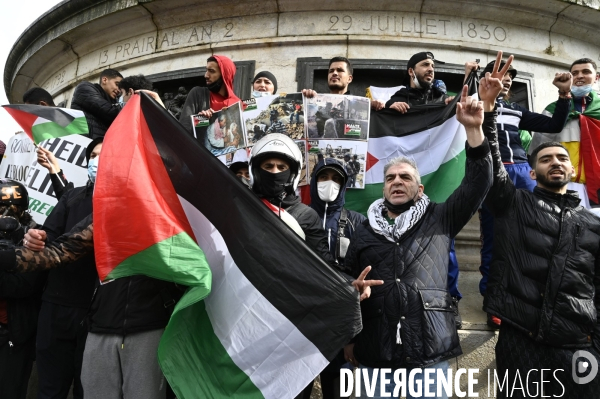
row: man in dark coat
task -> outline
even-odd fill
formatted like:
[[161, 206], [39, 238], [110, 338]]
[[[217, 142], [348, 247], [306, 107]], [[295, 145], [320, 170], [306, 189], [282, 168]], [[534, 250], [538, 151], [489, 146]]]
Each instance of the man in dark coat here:
[[118, 100], [120, 93], [119, 83], [123, 78], [119, 72], [113, 69], [106, 69], [100, 74], [99, 83], [95, 84], [85, 81], [79, 84], [74, 91], [71, 107], [73, 109], [84, 111], [87, 120], [89, 132], [89, 137], [93, 139], [103, 137], [110, 126], [119, 113], [122, 107]]
[[[449, 364], [447, 360], [462, 354], [455, 324], [452, 301], [447, 286], [450, 242], [469, 220], [481, 204], [492, 182], [489, 147], [482, 130], [492, 130], [495, 126], [493, 120], [483, 125], [483, 104], [468, 96], [466, 85], [456, 112], [457, 118], [465, 127], [467, 136], [465, 177], [459, 186], [443, 204], [432, 203], [424, 193], [415, 161], [402, 157], [391, 159], [384, 168], [383, 198], [374, 202], [369, 208], [367, 221], [358, 226], [351, 242], [345, 261], [346, 270], [356, 277], [365, 266], [372, 265], [370, 278], [384, 280], [384, 285], [373, 287], [371, 297], [361, 302], [363, 329], [345, 350], [345, 359], [365, 370], [372, 378], [375, 368], [407, 369], [418, 368], [437, 369], [446, 374]], [[391, 393], [395, 386], [393, 379], [383, 382], [377, 375], [375, 394], [379, 397], [380, 387]], [[434, 377], [434, 384], [426, 384], [427, 380], [419, 382], [424, 390], [427, 385], [431, 392], [437, 391]], [[502, 87], [500, 79], [495, 79], [496, 95]], [[361, 391], [365, 392], [364, 379], [360, 379], [363, 385]]]
[[[600, 378], [596, 376], [600, 359], [600, 255], [600, 219], [582, 206], [576, 192], [566, 189], [575, 171], [567, 149], [559, 142], [547, 142], [534, 149], [530, 158], [531, 167], [530, 176], [537, 184], [533, 191], [516, 188], [502, 162], [496, 129], [486, 133], [492, 149], [494, 182], [485, 202], [493, 215], [495, 236], [487, 290], [484, 300], [484, 310], [502, 320], [496, 350], [497, 371], [500, 380], [507, 377], [510, 384], [498, 393], [497, 398], [524, 398], [541, 389], [546, 397], [583, 398], [599, 397]], [[484, 100], [486, 109], [493, 108], [496, 98], [480, 92], [480, 98]], [[513, 382], [525, 375], [527, 379], [522, 389], [512, 390]], [[485, 114], [486, 122], [494, 119], [495, 112]]]

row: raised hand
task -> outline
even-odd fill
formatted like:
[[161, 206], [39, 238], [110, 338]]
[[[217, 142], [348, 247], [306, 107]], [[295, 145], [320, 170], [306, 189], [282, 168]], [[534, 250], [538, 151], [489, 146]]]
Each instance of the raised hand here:
[[60, 166], [57, 160], [52, 152], [42, 147], [38, 146], [37, 149], [37, 162], [43, 167], [49, 170], [50, 174], [55, 174], [59, 172]]
[[562, 93], [566, 94], [570, 92], [573, 81], [573, 77], [571, 73], [567, 72], [565, 73], [556, 73], [553, 81], [553, 85], [554, 85], [558, 88], [560, 93]]
[[[510, 56], [501, 70], [499, 70], [502, 60], [502, 51], [498, 51], [492, 74], [491, 72], [486, 73], [485, 77], [480, 80], [479, 89], [479, 97], [484, 103], [485, 111], [488, 112], [492, 111], [495, 105], [495, 102], [503, 87], [502, 84], [502, 79], [507, 72], [514, 58], [513, 54]], [[488, 108], [491, 104], [491, 109]]]
[[464, 125], [467, 135], [467, 140], [470, 147], [476, 147], [482, 144], [484, 137], [482, 129], [482, 125], [484, 117], [483, 106], [483, 102], [472, 97], [468, 96], [468, 87], [465, 85], [462, 90], [460, 102], [457, 103], [456, 116], [459, 122]]

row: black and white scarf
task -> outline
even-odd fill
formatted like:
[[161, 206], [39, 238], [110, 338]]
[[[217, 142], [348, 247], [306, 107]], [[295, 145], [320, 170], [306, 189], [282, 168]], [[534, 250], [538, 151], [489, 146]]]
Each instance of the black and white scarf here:
[[396, 242], [421, 219], [425, 213], [430, 201], [427, 195], [423, 194], [421, 198], [415, 202], [415, 204], [396, 218], [393, 225], [389, 224], [384, 215], [387, 211], [384, 203], [384, 199], [380, 199], [371, 204], [368, 210], [368, 217], [371, 228], [378, 234], [384, 235], [388, 241]]

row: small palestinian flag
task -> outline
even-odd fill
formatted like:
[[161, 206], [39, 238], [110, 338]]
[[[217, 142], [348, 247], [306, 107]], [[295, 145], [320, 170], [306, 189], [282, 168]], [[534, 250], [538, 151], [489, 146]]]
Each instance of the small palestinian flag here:
[[24, 105], [3, 105], [4, 108], [23, 129], [30, 138], [37, 144], [47, 139], [56, 138], [74, 134], [89, 134], [87, 122], [83, 111], [63, 108], [26, 104]]
[[131, 99], [111, 126], [104, 142], [94, 196], [94, 225], [96, 262], [101, 279], [140, 274], [184, 284], [190, 287], [177, 305], [162, 338], [158, 351], [159, 361], [163, 372], [179, 399], [208, 398], [293, 398], [307, 386], [361, 328], [360, 307], [356, 290], [340, 275], [322, 260], [215, 157], [195, 140], [174, 118], [142, 92]]

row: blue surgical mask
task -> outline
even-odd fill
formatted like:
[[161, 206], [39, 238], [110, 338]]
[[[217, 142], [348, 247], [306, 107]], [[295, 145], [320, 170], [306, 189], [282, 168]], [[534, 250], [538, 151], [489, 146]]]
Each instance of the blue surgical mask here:
[[268, 92], [257, 91], [253, 90], [252, 92], [252, 96], [253, 98], [257, 98], [272, 95]]
[[89, 160], [88, 165], [88, 173], [89, 179], [93, 182], [91, 183], [95, 183], [98, 167], [99, 161], [99, 157], [97, 156], [94, 158]]
[[592, 86], [593, 85], [589, 84], [588, 85], [580, 86], [572, 86], [571, 88], [571, 92], [573, 96], [573, 97], [578, 98], [584, 97], [588, 95], [592, 90]]

